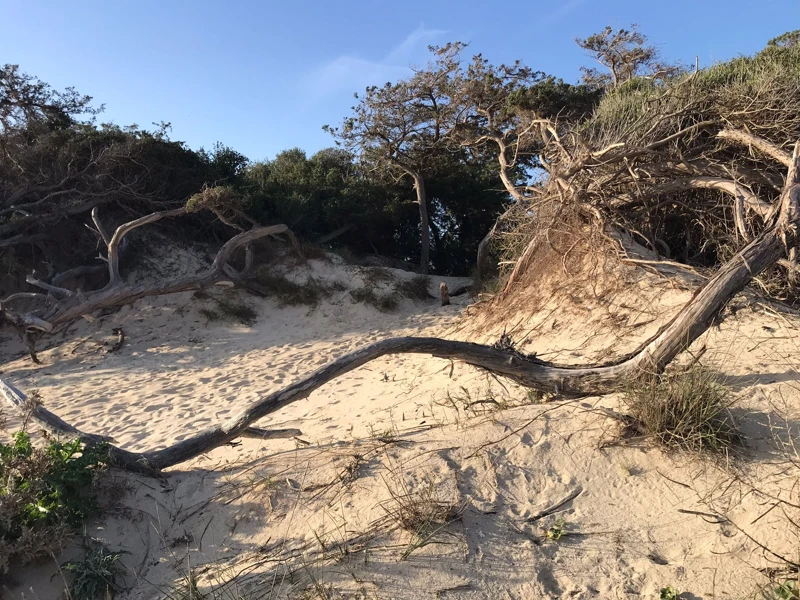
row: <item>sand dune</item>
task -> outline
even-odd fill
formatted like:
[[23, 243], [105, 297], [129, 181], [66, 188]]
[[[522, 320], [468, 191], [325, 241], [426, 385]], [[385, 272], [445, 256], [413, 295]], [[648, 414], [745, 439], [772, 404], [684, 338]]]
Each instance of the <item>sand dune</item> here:
[[[793, 423], [798, 419], [796, 317], [746, 309], [729, 318], [695, 344], [708, 346], [707, 360], [725, 375], [740, 401], [737, 410], [748, 445], [727, 463], [664, 453], [645, 444], [606, 447], [618, 426], [595, 408], [619, 408], [619, 396], [542, 403], [524, 390], [462, 364], [415, 355], [384, 357], [339, 378], [259, 422], [262, 428], [300, 428], [299, 439], [238, 441], [172, 470], [164, 481], [112, 473], [106, 489], [108, 514], [87, 531], [113, 549], [126, 549], [126, 600], [174, 597], [190, 571], [213, 598], [653, 598], [668, 584], [699, 598], [738, 598], [756, 590], [770, 561], [747, 534], [796, 555], [796, 536], [778, 511], [766, 512], [765, 497], [791, 498], [773, 425], [781, 415]], [[315, 277], [342, 282], [347, 287], [315, 307], [287, 307], [237, 291], [216, 290], [214, 296], [235, 297], [258, 310], [253, 326], [206, 319], [200, 311], [215, 301], [184, 294], [140, 302], [90, 323], [79, 323], [42, 354], [43, 366], [32, 365], [13, 342], [6, 343], [3, 376], [23, 390], [39, 389], [48, 408], [86, 431], [113, 436], [122, 447], [142, 450], [162, 447], [232, 415], [262, 395], [286, 385], [347, 352], [385, 337], [414, 334], [493, 342], [506, 327], [520, 343], [520, 349], [565, 362], [589, 361], [626, 350], [652, 333], [689, 295], [654, 277], [603, 304], [555, 295], [504, 316], [467, 308], [468, 296], [453, 297], [453, 306], [407, 299], [391, 314], [354, 302], [347, 291], [362, 284], [365, 270], [313, 261], [308, 268]], [[59, 580], [52, 561], [16, 574], [10, 598], [56, 598]], [[109, 355], [102, 344], [116, 326], [123, 326], [128, 339], [120, 352]], [[558, 540], [547, 539], [547, 530], [565, 532]], [[724, 511], [732, 523], [707, 515]]]

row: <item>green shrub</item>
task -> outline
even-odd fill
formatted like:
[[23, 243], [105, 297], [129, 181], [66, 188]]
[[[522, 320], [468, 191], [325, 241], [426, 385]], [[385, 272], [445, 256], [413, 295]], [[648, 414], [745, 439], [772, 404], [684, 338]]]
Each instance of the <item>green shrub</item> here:
[[764, 593], [764, 598], [767, 600], [794, 600], [800, 598], [800, 587], [797, 580], [786, 580], [785, 582]]
[[10, 443], [0, 445], [0, 575], [8, 570], [9, 559], [16, 558], [25, 563], [48, 553], [50, 549], [59, 546], [92, 515], [98, 511], [96, 495], [93, 490], [94, 477], [98, 470], [107, 464], [107, 451], [101, 446], [86, 448], [77, 440], [66, 442], [51, 440], [45, 448], [34, 447], [27, 432], [21, 431], [14, 434]]
[[545, 535], [548, 540], [555, 541], [559, 541], [567, 533], [566, 528], [566, 521], [562, 518], [558, 518], [551, 527], [547, 529]]
[[672, 586], [667, 586], [660, 589], [660, 594], [659, 596], [660, 600], [676, 600], [680, 597], [680, 593], [677, 589]]
[[109, 600], [118, 591], [117, 578], [124, 574], [125, 570], [119, 561], [123, 552], [113, 552], [102, 546], [98, 548], [90, 548], [78, 559], [70, 561], [62, 565], [62, 569], [73, 576], [68, 588], [68, 593], [69, 600]]

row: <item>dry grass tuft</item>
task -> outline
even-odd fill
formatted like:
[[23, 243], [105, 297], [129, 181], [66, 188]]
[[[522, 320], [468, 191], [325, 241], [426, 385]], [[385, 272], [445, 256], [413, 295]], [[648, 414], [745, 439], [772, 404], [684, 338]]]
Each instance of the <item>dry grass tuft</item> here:
[[644, 436], [654, 439], [664, 447], [696, 452], [703, 451], [726, 452], [740, 440], [736, 424], [730, 412], [731, 405], [730, 392], [719, 380], [716, 374], [703, 366], [695, 366], [686, 370], [665, 373], [659, 376], [648, 376], [635, 383], [624, 392], [624, 400], [628, 408], [631, 420], [626, 429], [626, 434]]
[[429, 291], [430, 281], [430, 277], [426, 275], [416, 275], [410, 279], [402, 281], [397, 284], [395, 288], [398, 293], [408, 298], [415, 300], [427, 300], [433, 298]]
[[460, 511], [458, 507], [450, 503], [423, 496], [412, 497], [404, 496], [395, 498], [397, 504], [394, 516], [403, 529], [415, 534], [423, 534], [431, 530], [436, 529], [460, 518]]
[[102, 546], [95, 548], [87, 548], [85, 553], [78, 559], [65, 563], [62, 568], [72, 576], [72, 580], [68, 587], [68, 599], [73, 600], [95, 600], [99, 598], [111, 598], [122, 589], [117, 580], [125, 574], [125, 569], [119, 561], [123, 552], [113, 552]]
[[399, 303], [397, 298], [397, 294], [391, 292], [383, 294], [377, 292], [371, 287], [366, 286], [355, 290], [351, 290], [350, 294], [354, 301], [370, 305], [382, 312], [389, 312], [396, 309]]
[[381, 506], [387, 512], [387, 519], [412, 535], [411, 539], [400, 560], [405, 560], [416, 550], [433, 543], [441, 543], [438, 537], [450, 523], [461, 519], [465, 506], [454, 503], [451, 499], [443, 498], [440, 489], [433, 480], [429, 478], [422, 487], [411, 490], [401, 483], [402, 493], [387, 485], [392, 499]]

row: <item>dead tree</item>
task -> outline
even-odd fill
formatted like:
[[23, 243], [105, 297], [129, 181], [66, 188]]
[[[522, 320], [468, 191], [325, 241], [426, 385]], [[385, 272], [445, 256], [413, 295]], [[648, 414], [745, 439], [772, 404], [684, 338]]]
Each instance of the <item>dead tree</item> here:
[[[264, 227], [254, 226], [247, 230], [235, 224], [240, 232], [223, 245], [208, 269], [196, 275], [147, 283], [125, 282], [120, 273], [120, 253], [128, 234], [140, 227], [166, 218], [184, 215], [201, 208], [212, 209], [223, 222], [231, 222], [216, 206], [188, 205], [183, 207], [156, 212], [119, 225], [112, 235], [108, 233], [96, 208], [91, 213], [98, 235], [107, 247], [106, 256], [99, 257], [107, 264], [108, 282], [102, 289], [85, 292], [55, 285], [65, 274], [52, 277], [53, 283], [47, 283], [30, 275], [25, 281], [43, 291], [39, 292], [23, 292], [14, 294], [0, 301], [0, 323], [4, 320], [13, 326], [24, 340], [34, 361], [38, 362], [35, 353], [35, 340], [37, 336], [50, 333], [56, 328], [101, 309], [117, 307], [132, 303], [141, 298], [201, 289], [224, 282], [243, 283], [253, 265], [253, 259], [250, 243], [263, 237], [287, 234], [294, 240], [288, 227], [282, 224]], [[244, 246], [246, 252], [245, 268], [238, 272], [229, 264], [236, 251]], [[26, 312], [12, 311], [9, 306], [21, 300], [37, 302], [39, 306]]]
[[[406, 353], [421, 353], [451, 360], [455, 359], [509, 378], [529, 388], [570, 396], [607, 393], [618, 389], [622, 383], [647, 372], [660, 371], [680, 353], [689, 347], [711, 324], [735, 295], [744, 289], [753, 278], [785, 257], [798, 243], [800, 228], [800, 140], [795, 146], [782, 192], [766, 221], [765, 229], [728, 261], [699, 289], [681, 311], [654, 336], [634, 352], [614, 362], [587, 366], [560, 365], [524, 355], [508, 348], [433, 338], [400, 337], [383, 340], [341, 357], [291, 385], [257, 401], [236, 416], [164, 449], [136, 453], [111, 445], [107, 446], [111, 461], [119, 467], [132, 471], [152, 474], [196, 457], [247, 433], [254, 422], [292, 402], [304, 398], [327, 382], [384, 355]], [[32, 415], [41, 423], [62, 432], [76, 435], [87, 444], [107, 443], [99, 436], [79, 431], [39, 405]], [[12, 387], [3, 384], [0, 389], [8, 402], [19, 406], [25, 398]]]

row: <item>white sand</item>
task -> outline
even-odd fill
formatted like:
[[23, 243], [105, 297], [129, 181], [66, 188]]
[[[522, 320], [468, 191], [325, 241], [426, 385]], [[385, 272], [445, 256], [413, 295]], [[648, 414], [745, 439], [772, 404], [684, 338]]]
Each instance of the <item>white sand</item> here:
[[[619, 408], [619, 396], [533, 405], [525, 391], [464, 365], [421, 355], [387, 356], [333, 381], [309, 396], [259, 421], [260, 428], [300, 428], [301, 440], [243, 440], [169, 471], [165, 481], [114, 473], [108, 514], [87, 531], [113, 549], [127, 550], [122, 560], [129, 571], [123, 600], [163, 598], [193, 569], [202, 591], [217, 587], [218, 598], [653, 598], [667, 584], [700, 598], [739, 598], [765, 581], [758, 568], [776, 565], [736, 527], [788, 556], [798, 556], [797, 534], [767, 495], [752, 493], [752, 484], [776, 498], [797, 501], [797, 494], [768, 424], [779, 412], [796, 421], [800, 404], [796, 387], [798, 319], [743, 310], [708, 332], [693, 348], [708, 345], [706, 361], [723, 371], [736, 392], [747, 446], [729, 466], [680, 455], [667, 455], [646, 445], [601, 448], [618, 427], [593, 407]], [[454, 306], [406, 300], [390, 315], [354, 302], [342, 291], [315, 308], [286, 307], [235, 291], [215, 291], [241, 298], [260, 312], [252, 328], [225, 321], [208, 324], [197, 310], [214, 305], [185, 294], [143, 301], [91, 323], [80, 323], [41, 354], [43, 366], [32, 365], [12, 342], [7, 344], [2, 376], [25, 391], [40, 390], [48, 408], [83, 430], [113, 436], [122, 447], [140, 450], [160, 448], [230, 416], [268, 392], [280, 389], [329, 361], [373, 341], [396, 335], [427, 335], [493, 342], [506, 326], [524, 350], [561, 362], [582, 362], [629, 350], [656, 330], [689, 296], [660, 279], [644, 276], [635, 292], [597, 298], [596, 291], [576, 297], [540, 289], [544, 302], [519, 300], [519, 310], [503, 315], [471, 309], [479, 317], [464, 317], [468, 296], [453, 297]], [[461, 519], [418, 535], [400, 529], [395, 515], [406, 497], [428, 506], [435, 500], [457, 507]], [[14, 574], [9, 598], [55, 598], [60, 584], [53, 561]], [[363, 278], [360, 270], [312, 262], [313, 276], [358, 288]], [[128, 341], [118, 354], [107, 354], [100, 345], [117, 325], [124, 328]], [[526, 519], [578, 491], [558, 512], [530, 524]], [[561, 516], [569, 534], [556, 542], [541, 539]], [[734, 524], [683, 511], [726, 512]], [[609, 328], [609, 314], [626, 315]]]

